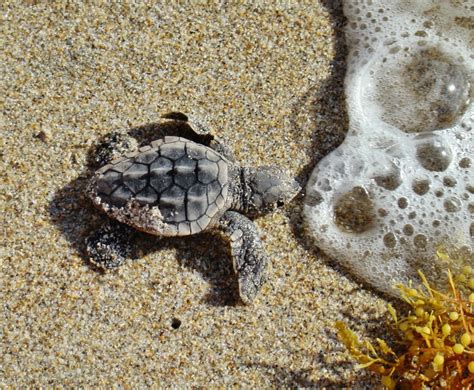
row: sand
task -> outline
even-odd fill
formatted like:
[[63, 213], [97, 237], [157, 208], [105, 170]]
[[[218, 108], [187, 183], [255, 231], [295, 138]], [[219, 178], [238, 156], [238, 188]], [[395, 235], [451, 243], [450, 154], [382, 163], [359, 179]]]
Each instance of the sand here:
[[253, 306], [240, 305], [227, 247], [219, 234], [204, 234], [186, 238], [162, 240], [140, 234], [141, 258], [104, 274], [90, 265], [84, 253], [84, 239], [103, 223], [106, 217], [94, 209], [84, 190], [92, 171], [89, 162], [94, 146], [102, 136], [117, 129], [132, 129], [155, 122], [160, 115], [174, 109], [199, 117], [232, 148], [242, 165], [283, 165], [303, 183], [314, 164], [343, 140], [347, 122], [342, 87], [345, 66], [341, 8], [338, 1], [282, 3], [278, 6], [239, 6], [224, 2], [219, 5], [146, 6], [38, 4], [34, 1], [1, 5], [1, 169], [0, 203], [2, 235], [0, 286], [0, 386], [92, 386], [120, 384], [126, 387], [267, 387], [374, 388], [378, 379], [356, 368], [354, 363], [335, 335], [333, 321], [344, 320], [362, 335], [376, 334], [385, 314], [385, 300], [366, 289], [313, 247], [301, 227], [301, 196], [283, 210], [256, 220], [271, 260], [270, 278]]

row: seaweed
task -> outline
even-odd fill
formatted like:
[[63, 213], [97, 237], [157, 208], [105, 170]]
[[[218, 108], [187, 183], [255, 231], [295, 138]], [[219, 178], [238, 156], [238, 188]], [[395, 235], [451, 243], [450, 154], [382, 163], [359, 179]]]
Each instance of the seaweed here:
[[[389, 304], [388, 309], [390, 317], [387, 327], [388, 334], [396, 341], [393, 348], [384, 340], [377, 338], [375, 342], [368, 340], [362, 340], [343, 322], [338, 321], [335, 325], [339, 338], [359, 364], [357, 368], [367, 369], [380, 375], [382, 385], [388, 389], [420, 389], [429, 388], [472, 389], [474, 385], [474, 274], [471, 266], [467, 265], [454, 277], [450, 270], [447, 271], [448, 287], [444, 290], [434, 288], [420, 270], [419, 274], [422, 284], [418, 287], [413, 287], [413, 283], [396, 285], [401, 297], [411, 307], [407, 315], [399, 317], [395, 308]], [[439, 252], [437, 257], [449, 256], [443, 252]]]

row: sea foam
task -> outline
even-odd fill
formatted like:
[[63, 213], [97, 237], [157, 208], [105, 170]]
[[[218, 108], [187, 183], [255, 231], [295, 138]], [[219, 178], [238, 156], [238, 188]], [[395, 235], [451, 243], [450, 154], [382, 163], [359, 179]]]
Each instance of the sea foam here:
[[442, 272], [443, 264], [434, 260], [440, 245], [464, 250], [467, 255], [456, 267], [474, 263], [472, 255], [474, 228], [474, 139], [473, 135], [474, 113], [473, 95], [474, 73], [474, 4], [469, 1], [405, 1], [345, 0], [344, 11], [347, 18], [346, 37], [349, 50], [345, 89], [350, 124], [347, 136], [342, 145], [320, 161], [314, 170], [307, 185], [304, 211], [307, 228], [316, 245], [359, 277], [381, 291], [393, 293], [393, 282], [406, 282], [417, 277], [417, 270], [421, 270], [434, 281]]

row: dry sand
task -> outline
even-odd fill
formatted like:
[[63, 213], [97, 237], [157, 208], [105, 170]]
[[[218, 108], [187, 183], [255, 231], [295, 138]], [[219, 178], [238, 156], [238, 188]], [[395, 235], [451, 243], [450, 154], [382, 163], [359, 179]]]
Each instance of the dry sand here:
[[279, 6], [235, 6], [223, 1], [221, 5], [140, 6], [38, 5], [34, 0], [1, 5], [1, 183], [2, 237], [0, 287], [0, 386], [37, 386], [158, 385], [164, 387], [279, 387], [352, 388], [375, 387], [378, 379], [354, 369], [353, 361], [335, 336], [333, 322], [341, 318], [362, 334], [374, 334], [385, 313], [384, 300], [365, 289], [310, 246], [301, 227], [301, 198], [285, 210], [256, 220], [272, 263], [270, 279], [253, 306], [239, 305], [229, 254], [218, 233], [163, 241], [141, 234], [142, 258], [106, 274], [91, 267], [84, 255], [84, 239], [105, 220], [83, 193], [91, 170], [87, 163], [96, 140], [115, 129], [136, 127], [156, 121], [159, 115], [174, 109], [201, 117], [234, 150], [238, 160], [247, 165], [282, 164], [303, 182], [314, 163], [342, 141], [347, 122], [342, 91], [344, 68], [343, 20], [338, 0], [292, 4], [287, 0]]

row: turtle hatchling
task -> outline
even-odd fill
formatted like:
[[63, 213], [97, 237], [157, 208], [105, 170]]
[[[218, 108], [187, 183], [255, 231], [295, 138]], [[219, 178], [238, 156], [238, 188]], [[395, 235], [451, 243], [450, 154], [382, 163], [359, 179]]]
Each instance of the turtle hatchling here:
[[[228, 148], [211, 135], [199, 125], [192, 122], [183, 113], [171, 113], [164, 116], [164, 120], [173, 124], [178, 136], [167, 136], [113, 160], [98, 170], [92, 178], [88, 191], [95, 205], [113, 219], [147, 233], [163, 237], [193, 235], [209, 229], [221, 229], [230, 244], [234, 270], [238, 276], [240, 297], [244, 303], [251, 303], [266, 280], [267, 259], [255, 225], [246, 215], [253, 217], [263, 214], [283, 205], [294, 197], [299, 189], [299, 185], [278, 167], [241, 167], [234, 159]], [[122, 264], [125, 257], [114, 251], [110, 238], [113, 232], [104, 228], [101, 236], [94, 235], [87, 239], [87, 250], [92, 261], [104, 268], [112, 268]]]

